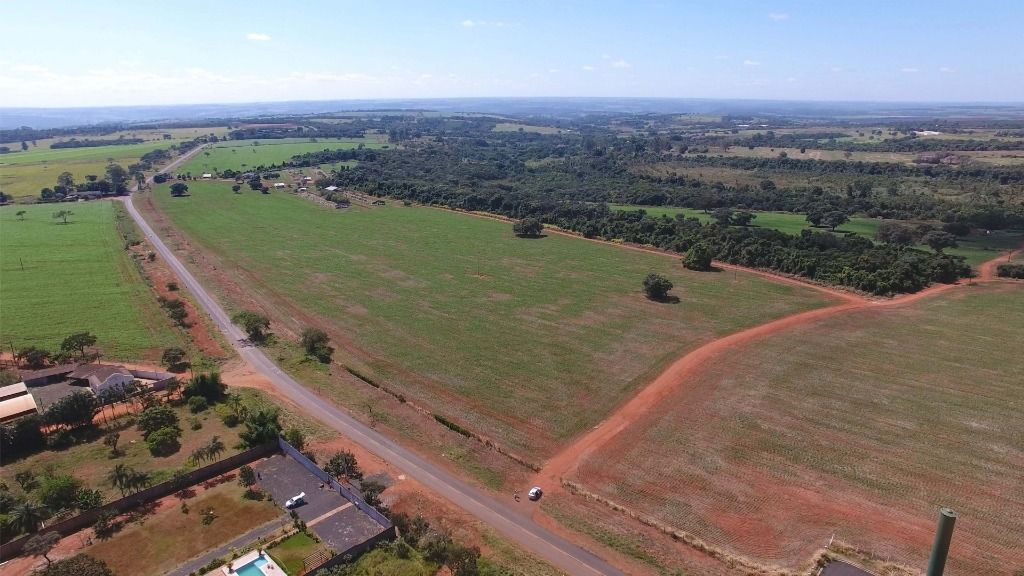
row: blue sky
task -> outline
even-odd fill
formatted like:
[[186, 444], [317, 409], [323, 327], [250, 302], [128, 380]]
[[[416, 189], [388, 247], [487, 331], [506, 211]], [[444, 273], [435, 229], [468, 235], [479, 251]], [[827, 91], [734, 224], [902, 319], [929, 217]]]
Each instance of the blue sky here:
[[378, 98], [505, 96], [607, 96], [753, 98], [803, 100], [1024, 101], [1024, 49], [1020, 46], [1024, 1], [873, 0], [819, 1], [536, 1], [340, 2], [112, 1], [66, 2], [6, 0], [0, 3], [0, 27], [5, 37], [0, 55], [0, 106], [78, 106]]

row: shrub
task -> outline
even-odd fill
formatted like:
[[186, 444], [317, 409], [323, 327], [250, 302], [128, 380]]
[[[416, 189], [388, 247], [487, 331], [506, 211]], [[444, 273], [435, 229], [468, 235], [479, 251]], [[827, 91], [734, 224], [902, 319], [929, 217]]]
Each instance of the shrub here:
[[43, 479], [35, 494], [39, 501], [51, 511], [74, 508], [79, 490], [82, 489], [82, 482], [73, 476], [65, 475], [50, 476]]
[[1019, 264], [1006, 263], [997, 265], [997, 275], [1000, 277], [1005, 277], [1019, 279], [1024, 279], [1024, 264]]
[[178, 415], [170, 407], [161, 405], [162, 406], [154, 406], [146, 409], [139, 415], [137, 423], [137, 429], [142, 432], [144, 437], [148, 439], [149, 435], [159, 430], [167, 428], [173, 428], [180, 431]]
[[668, 293], [673, 287], [672, 282], [665, 277], [655, 273], [651, 273], [643, 280], [643, 289], [648, 298], [655, 300], [666, 300]]
[[202, 427], [202, 423], [200, 419], [196, 417], [192, 417], [190, 420], [190, 426], [191, 430], [200, 430]]
[[196, 396], [189, 398], [188, 403], [189, 408], [192, 413], [198, 413], [206, 410], [209, 405], [206, 398], [201, 396]]
[[227, 427], [232, 428], [238, 425], [239, 421], [239, 417], [235, 414], [231, 412], [227, 412], [222, 415], [221, 418], [222, 421]]
[[244, 487], [250, 487], [256, 483], [256, 476], [254, 471], [250, 465], [244, 465], [239, 470], [239, 484]]
[[259, 501], [263, 499], [263, 495], [262, 491], [252, 487], [248, 487], [243, 494], [243, 498], [250, 500]]
[[686, 268], [697, 271], [710, 271], [712, 266], [712, 254], [710, 249], [705, 243], [699, 243], [690, 248], [683, 259], [683, 264]]
[[164, 456], [172, 454], [178, 451], [181, 448], [179, 440], [180, 434], [180, 429], [173, 427], [166, 427], [151, 433], [146, 437], [146, 443], [151, 453], [155, 456]]

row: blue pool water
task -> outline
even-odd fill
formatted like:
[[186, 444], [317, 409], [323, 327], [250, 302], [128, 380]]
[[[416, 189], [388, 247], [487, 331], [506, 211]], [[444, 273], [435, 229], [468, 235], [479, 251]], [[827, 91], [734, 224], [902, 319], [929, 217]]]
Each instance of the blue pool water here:
[[238, 576], [265, 576], [265, 572], [260, 569], [268, 564], [268, 560], [266, 558], [258, 557], [254, 561], [234, 570]]

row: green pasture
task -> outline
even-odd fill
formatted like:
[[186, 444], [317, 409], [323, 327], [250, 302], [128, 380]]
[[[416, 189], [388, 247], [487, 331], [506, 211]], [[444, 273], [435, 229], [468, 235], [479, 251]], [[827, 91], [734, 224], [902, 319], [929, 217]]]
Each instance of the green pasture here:
[[296, 155], [327, 150], [350, 149], [357, 148], [361, 145], [367, 148], [381, 149], [388, 146], [387, 142], [377, 137], [368, 138], [332, 139], [321, 138], [314, 142], [310, 138], [296, 139], [258, 140], [233, 140], [220, 142], [199, 153], [177, 171], [182, 172], [190, 172], [194, 175], [227, 170], [243, 171], [281, 163]]
[[[515, 238], [508, 223], [430, 208], [393, 206], [371, 209], [329, 210], [286, 193], [232, 193], [228, 184], [195, 181], [188, 197], [172, 198], [164, 185], [153, 192], [156, 203], [199, 249], [214, 256], [225, 271], [246, 271], [236, 277], [295, 333], [307, 322], [316, 322], [353, 344], [341, 348], [335, 358], [403, 392], [406, 396], [520, 451], [543, 451], [593, 425], [682, 352], [718, 336], [786, 314], [824, 305], [824, 297], [815, 290], [772, 282], [744, 273], [701, 273], [685, 270], [677, 258], [641, 253], [561, 235], [532, 239]], [[641, 280], [652, 271], [671, 277], [679, 304], [649, 302], [641, 293]]]
[[[1024, 245], [1024, 231], [994, 231], [988, 234], [976, 234], [959, 239], [959, 247], [947, 249], [947, 253], [964, 257], [970, 266], [976, 266], [981, 263], [998, 256], [1001, 252]], [[751, 225], [774, 229], [789, 234], [798, 234], [804, 229], [827, 230], [826, 228], [814, 228], [806, 220], [805, 215], [785, 212], [754, 212], [757, 216]], [[704, 223], [713, 221], [712, 214], [697, 209], [661, 206], [646, 206], [610, 204], [611, 209], [620, 211], [643, 210], [653, 217], [682, 215], [697, 218]], [[883, 220], [864, 217], [852, 217], [849, 222], [839, 227], [836, 232], [848, 234], [859, 234], [873, 239], [878, 227]], [[922, 244], [921, 249], [931, 250]]]
[[[126, 360], [158, 358], [162, 347], [183, 346], [181, 337], [158, 306], [154, 295], [144, 282], [124, 246], [115, 224], [115, 216], [124, 209], [113, 201], [2, 207], [0, 211], [0, 342], [5, 350], [33, 345], [53, 350], [58, 348], [64, 337], [75, 332], [88, 331], [97, 336], [99, 348], [106, 357]], [[74, 212], [65, 226], [51, 216], [58, 210], [70, 210]], [[25, 210], [24, 221], [16, 213]]]
[[137, 162], [146, 152], [169, 147], [175, 140], [154, 140], [138, 144], [62, 149], [52, 149], [39, 147], [31, 148], [27, 151], [0, 155], [0, 190], [18, 199], [37, 196], [42, 188], [55, 186], [59, 175], [66, 171], [71, 172], [77, 182], [82, 182], [88, 174], [103, 177], [107, 165], [114, 161], [126, 168], [131, 164]]

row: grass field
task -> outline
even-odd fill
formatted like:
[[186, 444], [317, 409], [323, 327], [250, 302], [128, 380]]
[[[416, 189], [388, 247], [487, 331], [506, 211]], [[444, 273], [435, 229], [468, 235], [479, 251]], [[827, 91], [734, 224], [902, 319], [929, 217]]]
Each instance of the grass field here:
[[299, 576], [305, 567], [304, 559], [325, 547], [307, 534], [299, 532], [285, 539], [268, 550], [268, 552], [277, 564], [290, 576]]
[[[797, 567], [833, 535], [845, 542], [914, 567], [926, 565], [938, 506], [949, 505], [960, 513], [948, 574], [1008, 574], [1024, 566], [1024, 504], [1020, 471], [1024, 449], [1024, 423], [1022, 419], [1024, 358], [1018, 351], [1024, 335], [1024, 288], [1008, 284], [960, 288], [904, 307], [860, 310], [766, 338], [718, 360], [660, 408], [583, 462], [576, 478], [590, 490], [734, 552], [770, 564]], [[621, 516], [613, 513], [608, 522], [621, 522]]]
[[[158, 358], [163, 347], [183, 346], [182, 337], [156, 303], [155, 296], [146, 285], [126, 251], [115, 225], [115, 215], [124, 208], [112, 201], [97, 201], [88, 203], [0, 207], [0, 299], [3, 309], [0, 318], [0, 344], [6, 349], [34, 345], [55, 351], [66, 336], [74, 332], [91, 331], [98, 339], [98, 347], [108, 359]], [[51, 216], [59, 209], [71, 209], [74, 213], [66, 226]], [[15, 212], [20, 210], [27, 211], [22, 222]]]
[[[241, 497], [244, 489], [235, 482], [228, 482], [199, 493], [196, 497], [186, 500], [190, 511], [186, 515], [173, 502], [140, 522], [130, 524], [108, 540], [99, 541], [88, 548], [87, 553], [107, 563], [116, 576], [145, 576], [166, 574], [183, 562], [206, 551], [224, 544], [256, 527], [277, 517], [287, 522], [287, 516], [272, 502], [247, 500]], [[217, 518], [208, 525], [202, 525], [201, 510], [214, 509]]]
[[298, 139], [263, 140], [229, 140], [218, 143], [197, 155], [178, 170], [180, 172], [190, 172], [195, 175], [207, 172], [215, 172], [230, 169], [239, 171], [277, 164], [299, 154], [329, 150], [358, 148], [361, 144], [367, 148], [384, 148], [388, 146], [384, 138], [372, 136], [362, 139], [318, 139], [315, 143], [308, 138]]
[[176, 141], [160, 139], [136, 144], [64, 149], [53, 149], [38, 147], [22, 152], [0, 155], [0, 189], [16, 199], [37, 196], [43, 187], [53, 187], [56, 183], [58, 175], [65, 171], [71, 172], [77, 182], [82, 182], [88, 174], [103, 177], [107, 165], [113, 161], [125, 168], [139, 160], [143, 154], [154, 150], [167, 148]]
[[[198, 182], [186, 198], [172, 199], [164, 186], [157, 188], [152, 198], [193, 243], [215, 258], [220, 270], [244, 272], [237, 279], [294, 334], [309, 322], [323, 325], [342, 344], [337, 358], [400, 390], [406, 396], [534, 458], [599, 421], [615, 405], [681, 353], [711, 338], [791, 312], [821, 306], [824, 298], [818, 291], [775, 283], [747, 274], [690, 272], [674, 259], [558, 235], [533, 240], [513, 237], [510, 224], [433, 209], [395, 206], [344, 211], [327, 210], [288, 194], [232, 194], [225, 184]], [[675, 282], [679, 305], [655, 303], [642, 297], [640, 281], [652, 270], [666, 274]]]
[[[959, 239], [959, 247], [947, 249], [947, 253], [964, 257], [969, 265], [975, 266], [997, 256], [1000, 252], [1024, 246], [1024, 231], [995, 231], [990, 234], [974, 235]], [[757, 216], [752, 225], [778, 230], [788, 234], [798, 234], [805, 229], [813, 229], [802, 214], [779, 212], [755, 212]], [[623, 211], [643, 209], [652, 217], [668, 216], [673, 217], [677, 214], [698, 218], [703, 224], [713, 221], [712, 215], [698, 209], [658, 206], [644, 206], [609, 204], [610, 208]], [[873, 239], [878, 227], [883, 220], [863, 217], [852, 217], [849, 222], [839, 227], [836, 232], [850, 234], [859, 234]], [[921, 250], [931, 250], [926, 246], [920, 245]], [[816, 230], [827, 230], [822, 227]]]
[[567, 131], [556, 127], [531, 125], [512, 122], [503, 122], [495, 125], [492, 131], [499, 132], [517, 132], [519, 131], [531, 133], [546, 134], [560, 134]]

